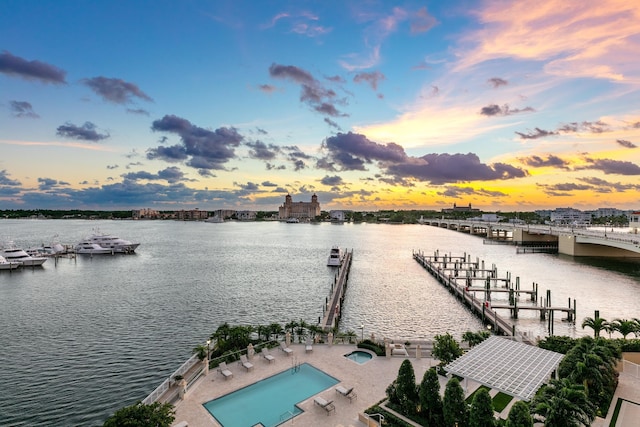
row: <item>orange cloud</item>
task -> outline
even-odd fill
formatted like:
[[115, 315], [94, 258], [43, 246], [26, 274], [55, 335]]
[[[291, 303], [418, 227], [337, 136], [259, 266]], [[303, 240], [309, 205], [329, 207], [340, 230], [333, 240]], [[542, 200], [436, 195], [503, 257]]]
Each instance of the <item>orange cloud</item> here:
[[561, 0], [546, 0], [535, 2], [485, 2], [485, 8], [475, 12], [483, 28], [464, 36], [463, 41], [472, 48], [460, 54], [461, 60], [457, 66], [458, 70], [467, 68], [488, 60], [502, 58], [547, 61], [544, 68], [547, 73], [563, 76], [600, 78], [618, 81], [640, 81], [640, 71], [636, 57], [640, 47], [638, 36], [640, 32], [640, 3], [626, 0], [590, 0], [577, 2]]

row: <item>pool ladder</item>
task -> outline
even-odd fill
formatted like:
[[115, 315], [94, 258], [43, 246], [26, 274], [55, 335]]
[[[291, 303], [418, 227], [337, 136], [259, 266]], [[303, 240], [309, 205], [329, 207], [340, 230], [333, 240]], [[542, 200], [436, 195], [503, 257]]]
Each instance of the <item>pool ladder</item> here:
[[300, 363], [296, 360], [298, 359], [294, 357], [292, 360], [292, 362], [291, 373], [293, 374], [297, 373], [300, 369]]
[[287, 410], [287, 411], [280, 415], [280, 422], [281, 422], [287, 418], [289, 418], [290, 419], [292, 424], [293, 424], [295, 418], [293, 413], [292, 412]]

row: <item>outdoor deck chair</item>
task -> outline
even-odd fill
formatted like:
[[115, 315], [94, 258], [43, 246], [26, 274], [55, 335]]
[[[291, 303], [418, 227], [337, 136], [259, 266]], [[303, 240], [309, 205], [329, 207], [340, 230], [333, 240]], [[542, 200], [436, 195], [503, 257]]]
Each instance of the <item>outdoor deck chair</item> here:
[[240, 362], [244, 368], [248, 371], [252, 369], [253, 368], [253, 364], [249, 362], [246, 355], [240, 355]]
[[218, 372], [219, 372], [227, 379], [234, 377], [232, 371], [229, 370], [226, 364], [226, 362], [220, 362], [219, 366], [218, 367]]
[[317, 397], [314, 399], [314, 403], [319, 406], [323, 408], [327, 413], [328, 416], [332, 411], [335, 412], [335, 407], [332, 400], [328, 401], [321, 397]]
[[349, 388], [348, 389], [342, 386], [337, 386], [335, 390], [336, 390], [336, 392], [349, 399], [350, 404], [352, 400], [357, 398], [357, 395], [353, 387]]
[[262, 350], [262, 356], [270, 363], [273, 361], [275, 361], [275, 357], [269, 353], [268, 349], [265, 347], [263, 347]]
[[313, 342], [311, 338], [307, 338], [306, 340], [305, 347], [305, 352], [312, 352], [313, 350], [313, 345], [312, 347]]
[[287, 346], [285, 342], [280, 342], [281, 350], [285, 352], [287, 356], [291, 355], [293, 352], [293, 350]]

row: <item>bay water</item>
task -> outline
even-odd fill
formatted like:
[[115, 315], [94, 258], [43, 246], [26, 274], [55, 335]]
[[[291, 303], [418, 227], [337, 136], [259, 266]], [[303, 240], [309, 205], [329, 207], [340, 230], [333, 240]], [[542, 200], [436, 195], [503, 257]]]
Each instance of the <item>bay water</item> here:
[[[577, 300], [577, 324], [562, 322], [556, 314], [554, 334], [576, 336], [592, 333], [580, 327], [581, 320], [598, 310], [605, 319], [640, 317], [640, 261], [584, 258], [545, 254], [517, 254], [513, 246], [484, 244], [480, 237], [424, 225], [360, 224], [291, 224], [276, 222], [228, 222], [219, 224], [199, 222], [154, 221], [0, 220], [0, 240], [12, 240], [24, 248], [51, 242], [55, 234], [61, 243], [76, 244], [95, 229], [141, 243], [136, 254], [50, 259], [40, 268], [0, 273], [0, 384], [0, 425], [19, 426], [46, 425], [100, 426], [114, 411], [144, 398], [190, 356], [194, 347], [205, 342], [221, 323], [254, 325], [301, 320], [315, 324], [321, 316], [336, 270], [325, 265], [333, 244], [354, 252], [340, 330], [404, 340], [425, 339], [448, 332], [459, 339], [464, 331], [481, 329], [483, 324], [412, 259], [412, 251], [466, 254], [497, 267], [499, 278], [511, 272], [512, 280], [519, 276], [523, 290], [538, 282], [541, 297], [550, 289], [553, 305], [566, 305], [569, 298]], [[534, 336], [548, 336], [547, 325], [532, 311], [522, 311], [516, 328]]]

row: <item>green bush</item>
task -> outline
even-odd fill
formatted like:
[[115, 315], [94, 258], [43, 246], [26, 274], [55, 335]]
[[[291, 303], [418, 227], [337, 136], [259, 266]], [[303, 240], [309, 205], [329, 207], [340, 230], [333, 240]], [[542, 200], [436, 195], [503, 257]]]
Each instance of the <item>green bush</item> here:
[[357, 344], [357, 348], [360, 348], [369, 350], [373, 352], [378, 356], [384, 356], [386, 355], [384, 346], [367, 339]]

